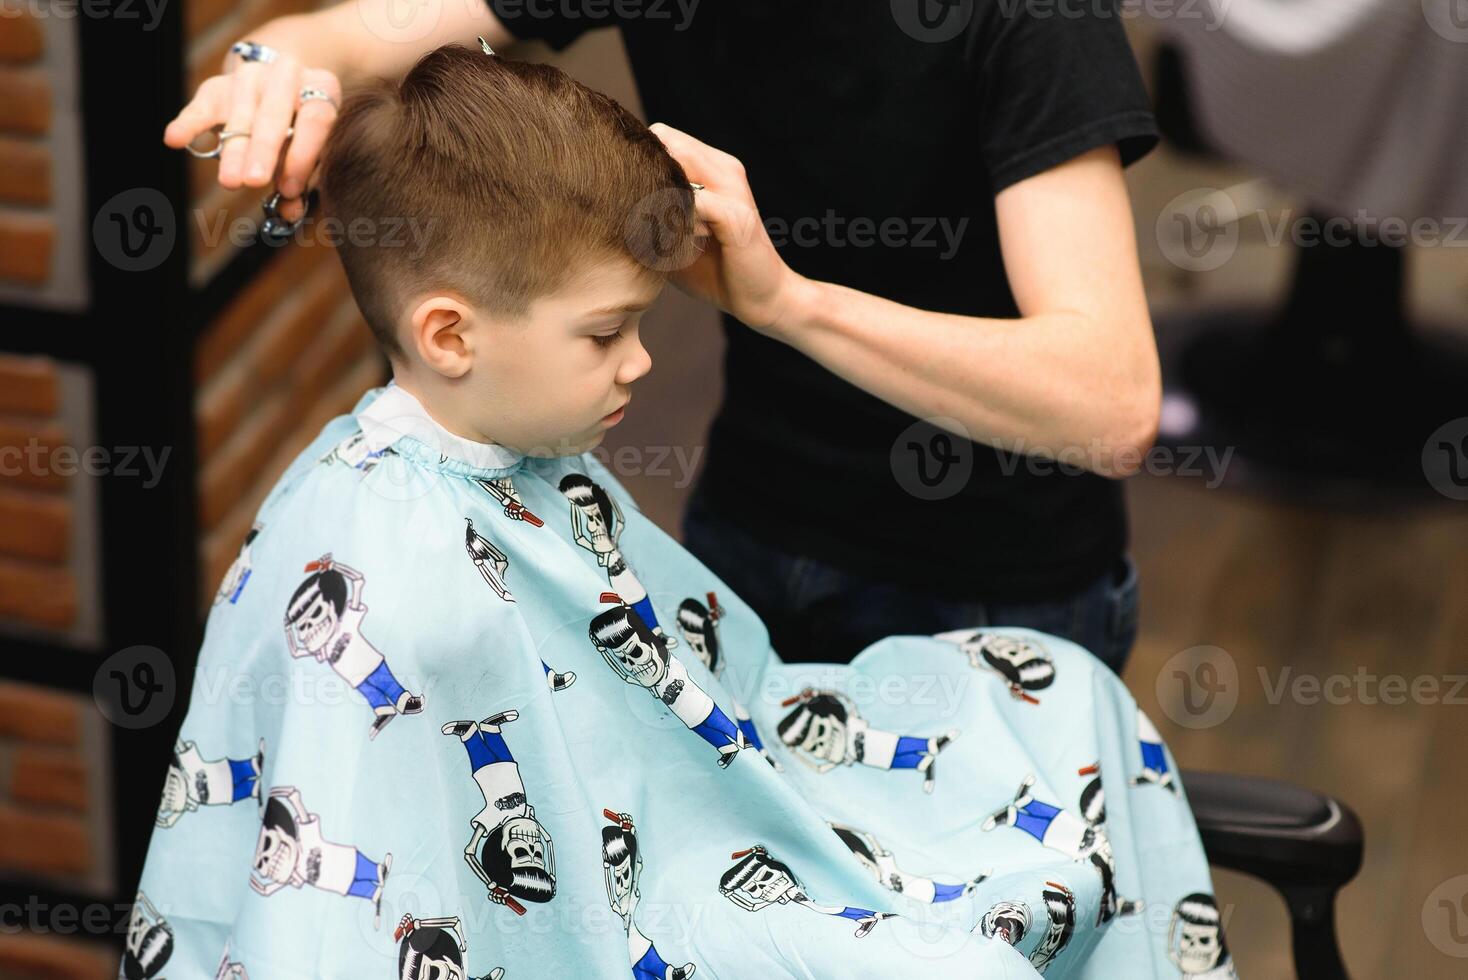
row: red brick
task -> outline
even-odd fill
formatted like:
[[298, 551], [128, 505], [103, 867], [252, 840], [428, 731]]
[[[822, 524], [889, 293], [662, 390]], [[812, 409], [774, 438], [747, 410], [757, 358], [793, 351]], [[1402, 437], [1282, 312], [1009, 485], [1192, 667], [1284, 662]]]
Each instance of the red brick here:
[[99, 941], [72, 938], [9, 933], [0, 936], [0, 976], [22, 980], [111, 980], [118, 975], [119, 956], [113, 948]]
[[[350, 301], [350, 292], [340, 264], [334, 261], [320, 267], [309, 280], [301, 282], [293, 292], [294, 302], [280, 310], [280, 316], [276, 317], [257, 334], [256, 347], [252, 354], [255, 384], [270, 385], [289, 372], [303, 352], [316, 340], [332, 314], [345, 300]], [[313, 245], [309, 250], [325, 246]]]
[[289, 394], [281, 391], [263, 403], [210, 461], [205, 464], [200, 477], [199, 522], [202, 529], [212, 529], [258, 478], [276, 448], [289, 436], [298, 420], [298, 414], [292, 411]]
[[[29, 205], [48, 205], [52, 199], [51, 154], [46, 146], [18, 138], [0, 137], [0, 201]], [[3, 31], [4, 17], [0, 15], [0, 31]]]
[[0, 681], [0, 736], [61, 745], [74, 745], [79, 742], [82, 711], [90, 706], [90, 702], [84, 702], [81, 697], [50, 690], [41, 686]]
[[28, 357], [0, 354], [0, 412], [10, 414], [52, 416], [58, 411], [60, 402], [58, 373], [53, 361], [44, 357]]
[[10, 796], [13, 802], [55, 806], [83, 812], [88, 803], [87, 770], [82, 757], [74, 751], [21, 744], [15, 751], [12, 769]]
[[44, 50], [44, 39], [41, 27], [35, 18], [16, 5], [9, 5], [0, 16], [0, 61], [16, 64], [32, 61], [40, 57]]
[[0, 128], [0, 132], [36, 135], [48, 133], [51, 123], [51, 88], [45, 76], [39, 69], [0, 68]]
[[336, 261], [334, 254], [327, 248], [304, 248], [293, 244], [280, 247], [280, 252], [208, 327], [203, 338], [196, 348], [194, 369], [196, 382], [203, 385], [239, 352], [274, 307], [284, 299], [299, 282], [325, 260]]
[[0, 553], [10, 557], [56, 564], [64, 562], [68, 556], [71, 533], [71, 509], [69, 501], [61, 497], [25, 491], [0, 490]]
[[0, 804], [0, 868], [31, 873], [59, 875], [81, 875], [92, 869], [92, 847], [87, 825], [82, 818], [57, 814], [53, 811], [38, 812]]
[[[65, 431], [62, 426], [53, 422], [14, 417], [0, 417], [0, 487], [13, 488], [21, 487], [51, 492], [59, 492], [65, 489], [67, 478], [45, 464], [51, 453], [65, 443]], [[37, 448], [34, 453], [29, 452], [33, 445]]]
[[[71, 573], [55, 567], [0, 558], [0, 621], [12, 621], [54, 630], [63, 630], [73, 626], [77, 613], [77, 589]], [[5, 723], [0, 719], [0, 734], [4, 733]]]
[[352, 363], [349, 368], [338, 373], [336, 383], [296, 415], [298, 421], [283, 440], [275, 453], [260, 470], [252, 485], [243, 489], [221, 517], [217, 527], [204, 536], [200, 543], [202, 572], [200, 605], [207, 609], [228, 566], [238, 552], [238, 547], [265, 497], [283, 472], [331, 419], [349, 411], [366, 391], [385, 382], [387, 375], [375, 348]]
[[55, 236], [54, 225], [50, 218], [21, 215], [0, 216], [0, 278], [30, 284], [44, 283], [49, 279]]

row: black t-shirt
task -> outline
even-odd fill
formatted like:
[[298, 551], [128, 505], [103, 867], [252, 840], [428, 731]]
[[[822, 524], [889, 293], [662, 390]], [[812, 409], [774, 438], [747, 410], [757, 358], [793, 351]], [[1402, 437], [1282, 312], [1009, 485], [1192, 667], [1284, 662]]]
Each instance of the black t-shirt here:
[[[992, 199], [1003, 188], [1105, 143], [1117, 143], [1124, 166], [1147, 153], [1158, 141], [1154, 118], [1120, 17], [1105, 0], [959, 0], [946, 7], [920, 0], [526, 0], [488, 0], [511, 33], [562, 48], [589, 29], [619, 24], [649, 121], [663, 121], [742, 159], [759, 209], [783, 257], [795, 271], [927, 310], [991, 317], [1019, 316], [1004, 273]], [[1126, 547], [1122, 486], [1098, 476], [1029, 467], [984, 445], [959, 440], [931, 445], [936, 429], [921, 427], [915, 438], [940, 454], [973, 460], [965, 482], [961, 464], [932, 490], [911, 491], [920, 451], [908, 447], [915, 418], [842, 380], [805, 356], [726, 317], [725, 398], [711, 430], [702, 488], [708, 500], [768, 543], [884, 580], [973, 600], [1057, 597], [1098, 577]], [[943, 473], [932, 456], [923, 459], [929, 479]]]

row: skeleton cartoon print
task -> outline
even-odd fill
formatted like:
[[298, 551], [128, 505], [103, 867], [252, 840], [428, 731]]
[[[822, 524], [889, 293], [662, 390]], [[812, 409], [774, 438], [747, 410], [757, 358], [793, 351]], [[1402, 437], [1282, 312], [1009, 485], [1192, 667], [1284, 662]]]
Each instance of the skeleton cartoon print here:
[[636, 923], [635, 914], [640, 895], [639, 884], [643, 863], [636, 830], [631, 815], [604, 809], [602, 814], [612, 824], [602, 828], [602, 858], [609, 905], [622, 921], [628, 936], [629, 959], [634, 980], [685, 980], [695, 974], [697, 968], [691, 962], [675, 968], [665, 961], [651, 940], [642, 933]]
[[[684, 599], [678, 610], [677, 623], [685, 643], [716, 679], [722, 677], [726, 662], [721, 645], [718, 626], [724, 614], [713, 591], [706, 594], [707, 605], [692, 597]], [[736, 724], [747, 742], [777, 771], [783, 771], [783, 766], [768, 750], [748, 713], [736, 699], [733, 703]]]
[[374, 927], [379, 927], [382, 894], [392, 862], [392, 854], [386, 853], [380, 862], [373, 860], [355, 846], [325, 840], [319, 815], [307, 809], [298, 788], [291, 786], [273, 787], [266, 803], [250, 876], [250, 886], [262, 896], [271, 896], [286, 886], [298, 889], [306, 886], [343, 896], [365, 899], [374, 906]]
[[778, 737], [804, 762], [823, 773], [841, 765], [860, 764], [883, 770], [914, 770], [922, 774], [924, 792], [934, 792], [936, 756], [960, 734], [956, 728], [932, 738], [900, 735], [871, 726], [857, 711], [850, 699], [838, 692], [808, 689], [782, 702], [782, 707], [794, 707], [777, 725]]
[[176, 743], [167, 773], [156, 821], [158, 827], [172, 827], [184, 814], [197, 811], [201, 805], [229, 805], [245, 799], [261, 800], [259, 781], [263, 768], [265, 745], [263, 739], [259, 740], [256, 753], [251, 757], [240, 759], [221, 758], [213, 760], [205, 760], [194, 742], [179, 739]]
[[881, 921], [896, 914], [849, 906], [830, 906], [813, 902], [789, 865], [773, 857], [762, 844], [756, 844], [749, 848], [733, 853], [730, 858], [736, 861], [720, 878], [720, 891], [735, 905], [747, 911], [756, 912], [774, 905], [796, 904], [822, 914], [850, 919], [857, 924], [854, 936], [864, 938]]
[[991, 671], [999, 675], [1015, 699], [1037, 705], [1041, 703], [1035, 693], [1051, 686], [1055, 679], [1055, 665], [1052, 657], [1038, 641], [976, 630], [958, 630], [937, 634], [934, 638], [955, 644], [975, 669]]
[[911, 874], [899, 869], [892, 853], [884, 849], [871, 834], [844, 825], [829, 823], [837, 836], [884, 887], [920, 902], [938, 904], [949, 902], [969, 894], [988, 877], [982, 873], [969, 881], [955, 884], [940, 883], [929, 877]]
[[460, 919], [456, 916], [416, 918], [410, 914], [404, 914], [393, 934], [393, 940], [398, 943], [397, 980], [503, 980], [506, 971], [498, 966], [480, 978], [471, 977], [466, 964], [468, 951]]
[[[620, 603], [594, 616], [587, 631], [592, 643], [612, 670], [627, 683], [641, 686], [667, 706], [680, 721], [716, 749], [720, 767], [727, 767], [739, 751], [747, 745], [742, 732], [712, 698], [689, 676], [686, 666], [669, 651], [670, 639], [651, 630], [635, 607]], [[603, 601], [619, 602], [617, 595], [607, 593], [602, 596]]]
[[[606, 569], [611, 590], [633, 609], [654, 634], [662, 637], [663, 631], [647, 592], [619, 550], [620, 537], [626, 523], [619, 504], [605, 489], [583, 474], [572, 473], [563, 477], [559, 484], [559, 491], [570, 501], [572, 536], [575, 543], [593, 554], [599, 566]], [[676, 640], [667, 637], [667, 647], [676, 647]]]
[[518, 720], [519, 711], [512, 709], [494, 713], [480, 721], [464, 720], [450, 721], [442, 726], [442, 734], [459, 738], [467, 755], [473, 779], [482, 795], [485, 806], [469, 820], [474, 830], [463, 851], [466, 862], [487, 889], [489, 901], [506, 906], [518, 915], [526, 914], [523, 902], [546, 903], [554, 898], [556, 891], [554, 844], [548, 831], [536, 818], [534, 808], [528, 801], [520, 770], [503, 735], [502, 726]]
[[290, 656], [300, 658], [311, 656], [330, 667], [363, 696], [376, 715], [369, 729], [369, 739], [374, 739], [396, 716], [421, 713], [425, 699], [406, 690], [392, 672], [384, 656], [361, 633], [367, 608], [362, 599], [364, 580], [362, 573], [326, 555], [305, 565], [306, 578], [291, 597], [285, 617], [285, 628]]
[[1104, 826], [1106, 817], [1099, 762], [1077, 770], [1080, 775], [1093, 777], [1083, 789], [1079, 802], [1082, 818], [1055, 805], [1036, 799], [1032, 793], [1035, 778], [1032, 774], [1025, 777], [1011, 802], [988, 817], [981, 826], [986, 833], [1004, 825], [1027, 833], [1045, 846], [1070, 856], [1075, 861], [1089, 861], [1101, 876], [1102, 896], [1096, 924], [1104, 924], [1119, 914], [1126, 915], [1140, 911], [1141, 903], [1120, 898], [1117, 893], [1115, 860]]

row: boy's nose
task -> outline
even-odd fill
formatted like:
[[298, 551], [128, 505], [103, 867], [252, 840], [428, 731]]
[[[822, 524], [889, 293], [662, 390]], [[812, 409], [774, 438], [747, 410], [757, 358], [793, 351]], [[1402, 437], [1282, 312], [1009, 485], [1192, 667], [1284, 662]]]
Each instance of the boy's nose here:
[[635, 342], [635, 349], [631, 350], [627, 358], [622, 363], [617, 377], [618, 382], [625, 385], [629, 384], [645, 375], [650, 371], [652, 363], [651, 357], [639, 339]]

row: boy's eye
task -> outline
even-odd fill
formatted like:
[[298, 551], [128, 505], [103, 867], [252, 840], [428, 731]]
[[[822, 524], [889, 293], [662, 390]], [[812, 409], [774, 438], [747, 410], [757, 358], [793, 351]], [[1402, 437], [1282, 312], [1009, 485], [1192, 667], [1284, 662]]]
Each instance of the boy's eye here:
[[593, 340], [599, 347], [608, 347], [615, 343], [621, 336], [620, 329], [616, 332], [611, 334], [601, 335], [592, 335]]

